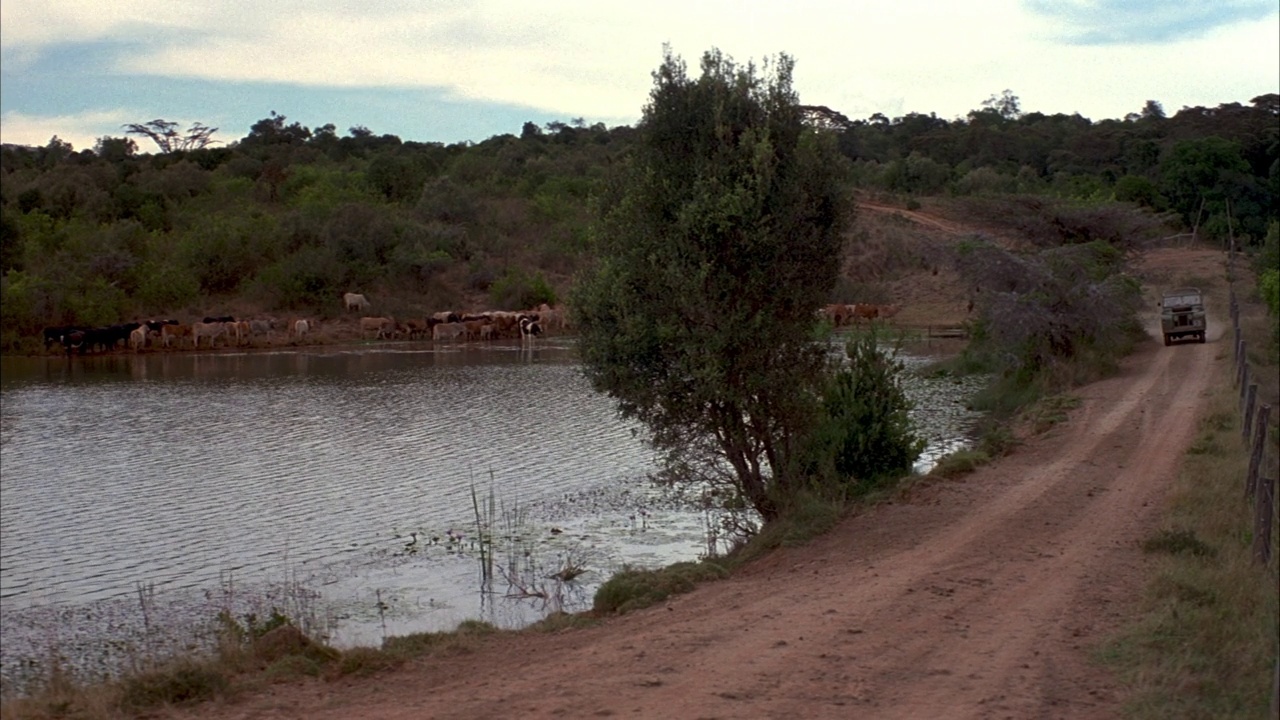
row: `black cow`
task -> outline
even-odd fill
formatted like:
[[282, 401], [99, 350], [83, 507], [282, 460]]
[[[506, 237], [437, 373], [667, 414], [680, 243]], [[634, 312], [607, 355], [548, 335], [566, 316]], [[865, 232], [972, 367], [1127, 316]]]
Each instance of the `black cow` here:
[[522, 338], [532, 338], [543, 334], [542, 328], [536, 316], [521, 316], [519, 320], [519, 326]]
[[54, 327], [46, 327], [43, 331], [44, 343], [47, 351], [50, 350], [55, 343], [66, 345], [65, 337], [71, 332], [82, 329], [74, 326], [58, 326]]

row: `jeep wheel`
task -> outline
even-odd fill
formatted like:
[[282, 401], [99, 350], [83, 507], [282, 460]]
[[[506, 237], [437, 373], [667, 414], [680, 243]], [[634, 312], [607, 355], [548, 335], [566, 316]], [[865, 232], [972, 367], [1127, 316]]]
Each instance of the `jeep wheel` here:
[[1170, 346], [1171, 344], [1171, 336], [1168, 334], [1164, 334], [1163, 339], [1164, 337], [1164, 345], [1166, 346]]
[[1202, 344], [1206, 342], [1206, 335], [1204, 332], [1200, 332], [1198, 336], [1198, 342]]

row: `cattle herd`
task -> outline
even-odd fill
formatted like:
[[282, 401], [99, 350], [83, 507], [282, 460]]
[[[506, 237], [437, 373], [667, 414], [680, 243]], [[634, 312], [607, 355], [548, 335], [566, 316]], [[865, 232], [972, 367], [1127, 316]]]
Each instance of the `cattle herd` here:
[[[65, 326], [45, 328], [43, 332], [46, 352], [59, 345], [67, 354], [109, 352], [124, 348], [139, 352], [150, 346], [169, 349], [231, 347], [273, 342], [278, 338], [296, 343], [304, 341], [321, 326], [317, 320], [239, 319], [229, 316], [210, 316], [188, 325], [172, 319], [133, 322], [102, 327]], [[568, 328], [564, 310], [543, 304], [537, 309], [518, 312], [492, 311], [475, 313], [439, 312], [426, 317], [397, 320], [393, 317], [361, 315], [355, 325], [362, 339], [393, 339], [465, 342], [520, 338], [525, 341], [548, 332], [563, 332]], [[837, 327], [893, 317], [899, 308], [895, 305], [853, 304], [831, 304], [821, 309], [818, 314]], [[372, 307], [365, 295], [348, 292], [343, 298], [345, 312], [365, 313]], [[338, 324], [349, 325], [348, 321], [340, 320]]]
[[901, 308], [897, 305], [864, 304], [830, 304], [825, 306], [819, 312], [820, 316], [830, 321], [836, 327], [856, 324], [863, 321], [886, 320], [896, 315]]
[[[86, 354], [115, 351], [123, 348], [139, 352], [149, 347], [171, 349], [233, 347], [266, 343], [271, 344], [280, 339], [296, 343], [304, 341], [321, 326], [318, 320], [307, 319], [281, 320], [273, 318], [241, 320], [231, 316], [209, 316], [188, 324], [171, 319], [134, 322], [101, 327], [64, 326], [44, 328], [43, 336], [46, 352], [59, 347], [68, 354]], [[439, 312], [427, 317], [398, 320], [391, 317], [361, 316], [356, 324], [362, 339], [400, 339], [462, 342], [517, 338], [528, 340], [550, 331], [557, 332], [567, 329], [563, 310], [544, 305], [536, 309], [519, 312], [490, 311], [477, 313]], [[346, 311], [366, 311], [372, 306], [363, 295], [349, 293], [343, 298]], [[350, 326], [349, 320], [331, 321], [335, 327]]]

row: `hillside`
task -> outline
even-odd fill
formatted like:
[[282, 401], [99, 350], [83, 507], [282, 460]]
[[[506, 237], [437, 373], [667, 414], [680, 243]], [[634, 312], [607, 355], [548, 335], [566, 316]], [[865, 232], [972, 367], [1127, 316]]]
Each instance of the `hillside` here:
[[[143, 318], [198, 319], [207, 315], [341, 317], [339, 299], [346, 291], [367, 294], [381, 313], [407, 318], [451, 308], [516, 310], [564, 300], [575, 273], [592, 259], [596, 201], [607, 194], [643, 136], [640, 128], [554, 123], [474, 143], [440, 144], [377, 135], [359, 125], [342, 137], [331, 123], [310, 129], [273, 112], [242, 138], [207, 138], [186, 150], [151, 152], [144, 137], [103, 137], [94, 149], [77, 151], [55, 138], [43, 147], [0, 145], [0, 350], [37, 352], [43, 326], [105, 326]], [[936, 247], [910, 247], [923, 223], [909, 214], [922, 205], [937, 221], [984, 226], [986, 236], [1025, 244], [1039, 238], [1072, 243], [1153, 239], [1131, 222], [1116, 222], [1123, 213], [1143, 213], [1175, 232], [1258, 247], [1274, 222], [1280, 186], [1276, 117], [1280, 100], [1273, 94], [1211, 108], [1184, 108], [1167, 118], [1157, 103], [1126, 119], [1092, 122], [1078, 116], [1006, 113], [983, 107], [956, 121], [920, 114], [815, 124], [812, 131], [830, 135], [833, 162], [864, 202], [863, 218], [852, 231], [844, 282], [828, 302], [886, 302], [907, 290], [904, 278], [919, 269], [942, 273], [950, 266]], [[939, 297], [926, 314], [905, 320], [928, 322], [955, 298]], [[939, 289], [951, 284], [946, 277], [925, 284]]]

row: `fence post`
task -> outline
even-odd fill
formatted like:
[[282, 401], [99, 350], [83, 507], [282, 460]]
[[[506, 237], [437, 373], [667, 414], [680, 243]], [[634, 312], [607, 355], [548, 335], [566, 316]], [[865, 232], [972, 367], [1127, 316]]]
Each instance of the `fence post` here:
[[1249, 464], [1246, 479], [1246, 490], [1245, 495], [1246, 499], [1253, 497], [1257, 484], [1266, 445], [1271, 406], [1265, 403], [1258, 411], [1258, 420], [1255, 437], [1249, 457]]
[[1241, 374], [1240, 383], [1240, 391], [1239, 404], [1242, 410], [1243, 408], [1247, 392], [1247, 388], [1250, 382], [1250, 366], [1244, 362]]
[[1247, 365], [1245, 358], [1246, 341], [1240, 340], [1236, 346], [1237, 354], [1236, 377], [1235, 379], [1237, 388], [1240, 384]]
[[1253, 554], [1256, 562], [1268, 566], [1271, 556], [1271, 544], [1272, 522], [1274, 512], [1273, 505], [1275, 497], [1275, 478], [1263, 477], [1258, 479], [1255, 493]]
[[1258, 387], [1257, 384], [1251, 384], [1248, 389], [1247, 398], [1245, 404], [1242, 432], [1242, 440], [1247, 443], [1250, 435], [1250, 431], [1252, 427], [1252, 416], [1255, 405]]

